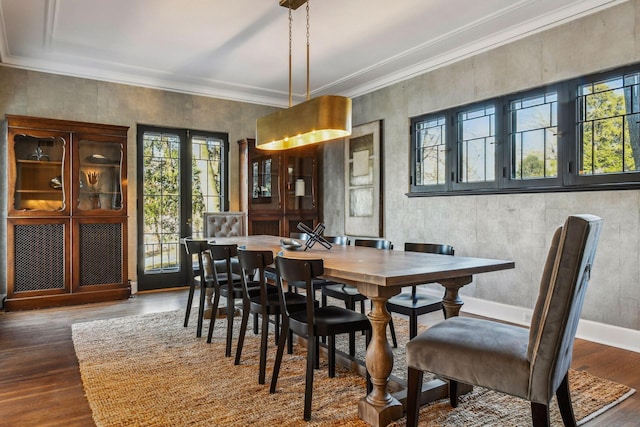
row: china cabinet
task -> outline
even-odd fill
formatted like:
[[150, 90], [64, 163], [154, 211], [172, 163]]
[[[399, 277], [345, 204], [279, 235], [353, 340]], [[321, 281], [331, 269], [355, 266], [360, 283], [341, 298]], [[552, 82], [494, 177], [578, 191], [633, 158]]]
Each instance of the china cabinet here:
[[127, 263], [126, 148], [128, 127], [7, 115], [7, 257], [6, 261], [7, 298], [5, 304], [7, 310], [35, 308], [127, 298], [130, 291], [127, 278]]
[[290, 232], [297, 232], [297, 223], [302, 222], [312, 228], [317, 224], [319, 216], [318, 201], [318, 152], [315, 146], [279, 151], [267, 151], [256, 148], [254, 139], [243, 139], [238, 141], [240, 154], [241, 210], [247, 212], [247, 228], [250, 235], [262, 234], [288, 236]]

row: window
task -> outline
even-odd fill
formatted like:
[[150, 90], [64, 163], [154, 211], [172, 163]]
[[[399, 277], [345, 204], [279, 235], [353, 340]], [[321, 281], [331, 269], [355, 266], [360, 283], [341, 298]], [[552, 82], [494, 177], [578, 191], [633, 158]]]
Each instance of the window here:
[[640, 108], [638, 98], [640, 72], [626, 75], [578, 86], [578, 134], [580, 153], [580, 167], [579, 174], [584, 175], [593, 175], [619, 173], [640, 170], [639, 133]]
[[409, 196], [509, 192], [565, 191], [595, 189], [603, 185], [609, 188], [637, 188], [640, 183], [640, 65], [563, 82], [552, 86], [508, 95], [467, 106], [462, 106], [417, 117], [411, 119], [411, 183]]
[[416, 175], [415, 183], [420, 186], [433, 185], [445, 185], [446, 135], [446, 116], [437, 116], [416, 123], [416, 143], [413, 155], [415, 159]]
[[512, 100], [509, 104], [509, 118], [510, 128], [509, 133], [511, 165], [511, 179], [518, 180], [536, 179], [551, 177], [557, 177], [558, 173], [557, 113], [558, 103], [558, 92], [551, 92], [534, 96]]
[[495, 106], [487, 106], [457, 113], [458, 157], [458, 181], [466, 183], [495, 181], [495, 110]]

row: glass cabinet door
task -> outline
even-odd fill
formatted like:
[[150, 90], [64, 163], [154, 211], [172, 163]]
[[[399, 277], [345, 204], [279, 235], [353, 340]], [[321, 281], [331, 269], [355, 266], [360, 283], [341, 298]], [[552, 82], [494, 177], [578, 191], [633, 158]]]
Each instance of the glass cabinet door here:
[[111, 142], [80, 139], [76, 145], [77, 149], [77, 182], [78, 188], [75, 208], [79, 211], [94, 211], [113, 214], [113, 211], [119, 211], [123, 210], [122, 189], [123, 144], [119, 142]]
[[66, 182], [65, 164], [67, 151], [67, 140], [62, 136], [56, 136], [44, 133], [24, 134], [12, 132], [9, 137], [14, 160], [10, 177], [13, 182], [13, 201], [9, 208], [12, 213], [19, 214], [34, 211], [42, 211], [52, 214], [63, 214], [67, 207], [66, 199], [69, 186]]
[[286, 183], [286, 210], [290, 212], [293, 211], [302, 211], [315, 209], [315, 186], [316, 184], [314, 180], [316, 164], [316, 157], [315, 152], [292, 152], [287, 154]]
[[279, 181], [280, 158], [278, 156], [264, 155], [255, 155], [252, 159], [249, 169], [249, 196], [253, 210], [260, 211], [277, 210], [281, 208]]

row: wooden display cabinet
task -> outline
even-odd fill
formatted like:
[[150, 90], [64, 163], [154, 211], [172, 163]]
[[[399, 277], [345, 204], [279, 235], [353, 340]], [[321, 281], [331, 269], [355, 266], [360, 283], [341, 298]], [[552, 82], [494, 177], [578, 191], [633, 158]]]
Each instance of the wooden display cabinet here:
[[7, 295], [5, 310], [37, 308], [127, 298], [130, 293], [127, 277], [127, 250], [126, 161], [127, 127], [7, 115], [7, 166], [8, 172], [7, 195]]
[[297, 225], [301, 221], [312, 229], [318, 222], [319, 215], [318, 206], [318, 152], [315, 146], [279, 151], [267, 151], [256, 148], [254, 139], [238, 140], [240, 154], [241, 210], [247, 212], [247, 228], [250, 235], [265, 234], [269, 235], [288, 236], [290, 232], [298, 232]]

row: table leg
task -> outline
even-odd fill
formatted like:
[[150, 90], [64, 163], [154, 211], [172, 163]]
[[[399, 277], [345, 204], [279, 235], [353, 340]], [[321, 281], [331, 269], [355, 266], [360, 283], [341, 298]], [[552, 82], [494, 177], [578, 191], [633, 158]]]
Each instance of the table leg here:
[[390, 394], [387, 388], [388, 379], [392, 371], [393, 365], [393, 353], [387, 339], [386, 329], [391, 317], [386, 308], [387, 297], [370, 297], [372, 301], [372, 309], [368, 316], [372, 325], [372, 337], [366, 352], [365, 360], [367, 369], [371, 377], [373, 389], [368, 395], [360, 400], [358, 407], [358, 414], [361, 419], [376, 427], [386, 425], [402, 416], [403, 410], [402, 404]]
[[440, 283], [445, 289], [445, 294], [443, 298], [443, 305], [445, 318], [448, 318], [458, 316], [461, 308], [463, 306], [463, 302], [459, 295], [459, 289], [464, 286], [472, 282], [472, 276], [441, 280]]

